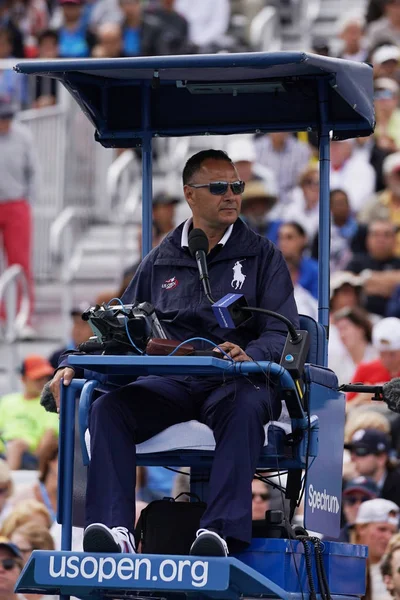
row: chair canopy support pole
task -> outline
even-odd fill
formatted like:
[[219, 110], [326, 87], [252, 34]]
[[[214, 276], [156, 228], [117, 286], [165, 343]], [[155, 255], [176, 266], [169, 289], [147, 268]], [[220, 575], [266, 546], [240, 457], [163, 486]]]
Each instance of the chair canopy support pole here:
[[[328, 115], [328, 95], [327, 91], [328, 82], [324, 79], [318, 80], [319, 92], [319, 103], [320, 121], [319, 144], [320, 191], [319, 214], [319, 224], [318, 251], [319, 261], [318, 284], [318, 321], [326, 328], [327, 336], [329, 338], [329, 313], [330, 291], [330, 189], [330, 145]], [[327, 362], [327, 357], [325, 357], [325, 366]]]
[[59, 455], [58, 490], [57, 507], [57, 521], [62, 525], [61, 542], [61, 550], [70, 551], [72, 542], [72, 512], [73, 490], [74, 454], [75, 430], [75, 421], [76, 393], [82, 389], [85, 380], [72, 380], [68, 388], [61, 384], [60, 389], [60, 423], [59, 446], [60, 450]]
[[142, 129], [143, 133], [142, 160], [142, 258], [146, 256], [152, 248], [152, 138], [150, 118], [151, 106], [150, 102], [151, 98], [151, 91], [150, 84], [144, 84], [142, 90]]

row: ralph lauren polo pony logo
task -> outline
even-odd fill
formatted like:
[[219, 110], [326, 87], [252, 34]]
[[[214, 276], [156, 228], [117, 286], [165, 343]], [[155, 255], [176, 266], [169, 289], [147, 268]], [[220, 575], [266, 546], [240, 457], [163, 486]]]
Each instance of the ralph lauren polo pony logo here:
[[231, 284], [232, 287], [236, 290], [241, 289], [245, 280], [246, 276], [242, 271], [242, 264], [240, 264], [244, 261], [236, 261], [233, 267], [233, 278]]

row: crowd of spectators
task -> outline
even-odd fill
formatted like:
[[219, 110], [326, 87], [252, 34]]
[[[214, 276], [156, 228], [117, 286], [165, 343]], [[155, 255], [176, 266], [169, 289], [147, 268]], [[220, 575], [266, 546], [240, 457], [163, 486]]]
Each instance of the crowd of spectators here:
[[[366, 14], [344, 15], [338, 26], [335, 55], [350, 60], [372, 62], [375, 77], [374, 96], [377, 125], [373, 137], [331, 142], [331, 275], [329, 365], [336, 373], [340, 384], [349, 382], [382, 383], [400, 375], [400, 119], [399, 96], [400, 70], [400, 0], [370, 0]], [[0, 58], [112, 57], [218, 51], [229, 28], [230, 4], [228, 0], [161, 0], [144, 3], [137, 0], [5, 0], [0, 3]], [[0, 542], [0, 569], [7, 568], [4, 561], [14, 559], [17, 570], [35, 548], [49, 549], [57, 542], [55, 519], [57, 479], [57, 417], [53, 421], [39, 406], [40, 390], [56, 366], [61, 352], [87, 339], [91, 332], [78, 316], [86, 306], [78, 306], [72, 312], [71, 340], [67, 347], [58, 349], [51, 357], [29, 355], [21, 367], [22, 391], [0, 398], [0, 454], [0, 533], [18, 547]], [[272, 134], [227, 138], [223, 146], [234, 162], [241, 178], [246, 182], [241, 218], [261, 235], [269, 237], [281, 250], [290, 270], [299, 312], [317, 318], [319, 177], [316, 140], [312, 135]], [[369, 546], [367, 600], [385, 600], [391, 595], [400, 599], [400, 537], [398, 533], [400, 497], [400, 469], [397, 454], [400, 450], [400, 419], [364, 394], [348, 394], [344, 459], [342, 540], [364, 543]], [[176, 223], [183, 204], [179, 188], [173, 195], [156, 194], [153, 207], [154, 243], [158, 243]], [[138, 501], [144, 503], [173, 493], [175, 474], [162, 468], [140, 469]], [[260, 520], [270, 504], [271, 490], [258, 480], [253, 483], [253, 519]], [[24, 105], [24, 87], [10, 70], [0, 71], [0, 94], [13, 95]], [[42, 79], [36, 83], [35, 106], [42, 106], [56, 102], [56, 87]], [[38, 469], [37, 482], [14, 490], [12, 472], [22, 468]], [[121, 290], [104, 291], [101, 300], [121, 295], [137, 266], [133, 263], [121, 277]], [[314, 40], [313, 51], [332, 56], [329, 40]]]
[[[203, 52], [214, 52], [233, 48], [246, 50], [250, 47], [241, 36], [232, 37], [228, 36], [231, 19], [231, 9], [230, 0], [204, 0], [198, 3], [187, 0], [2, 0], [0, 8], [0, 59], [38, 58], [43, 59], [66, 58], [109, 58], [139, 56], [187, 54]], [[40, 79], [35, 82], [35, 89], [31, 90], [30, 81], [16, 74], [8, 67], [0, 65], [0, 94], [11, 95], [17, 104], [24, 107], [33, 106], [39, 107], [54, 104], [57, 99], [57, 89], [54, 81]]]

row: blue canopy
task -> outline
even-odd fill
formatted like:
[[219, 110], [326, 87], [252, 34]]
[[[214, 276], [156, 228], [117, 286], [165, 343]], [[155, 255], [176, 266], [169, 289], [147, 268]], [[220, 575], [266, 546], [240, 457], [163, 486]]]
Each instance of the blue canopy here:
[[276, 53], [258, 53], [110, 59], [88, 59], [21, 62], [14, 68], [20, 73], [42, 75], [59, 79], [74, 97], [96, 128], [96, 139], [105, 147], [126, 147], [141, 146], [144, 131], [161, 136], [172, 136], [277, 131], [319, 130], [321, 122], [321, 82], [326, 89], [325, 98], [326, 123], [337, 139], [370, 135], [374, 129], [373, 88], [372, 69], [370, 65], [298, 52], [280, 52]]

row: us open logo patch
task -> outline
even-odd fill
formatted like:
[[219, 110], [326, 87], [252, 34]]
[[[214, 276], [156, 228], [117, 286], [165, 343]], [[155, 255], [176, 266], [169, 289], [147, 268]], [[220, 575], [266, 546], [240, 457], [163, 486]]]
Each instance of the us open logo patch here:
[[161, 286], [162, 289], [170, 290], [175, 288], [178, 286], [179, 282], [175, 276], [170, 279], [165, 280], [165, 281]]

